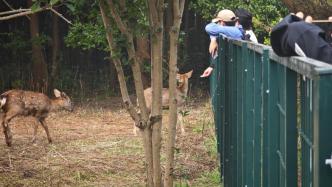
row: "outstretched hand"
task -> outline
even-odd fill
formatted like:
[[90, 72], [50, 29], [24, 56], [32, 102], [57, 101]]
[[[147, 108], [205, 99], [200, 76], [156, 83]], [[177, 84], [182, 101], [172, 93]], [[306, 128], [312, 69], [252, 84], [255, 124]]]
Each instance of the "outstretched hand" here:
[[213, 70], [213, 68], [211, 67], [209, 67], [206, 69], [205, 70], [201, 76], [199, 77], [206, 77], [210, 76]]

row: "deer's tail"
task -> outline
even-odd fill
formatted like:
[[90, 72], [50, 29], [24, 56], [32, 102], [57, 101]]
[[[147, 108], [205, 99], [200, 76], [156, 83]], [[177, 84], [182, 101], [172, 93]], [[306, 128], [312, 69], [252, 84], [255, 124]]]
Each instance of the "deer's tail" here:
[[1, 108], [6, 104], [7, 98], [6, 96], [2, 95], [0, 97], [0, 108]]

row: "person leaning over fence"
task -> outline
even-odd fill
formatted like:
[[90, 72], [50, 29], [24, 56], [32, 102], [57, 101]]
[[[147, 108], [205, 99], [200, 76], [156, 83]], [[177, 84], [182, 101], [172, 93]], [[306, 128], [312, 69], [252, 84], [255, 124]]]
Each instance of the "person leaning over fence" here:
[[[205, 28], [206, 31], [210, 36], [211, 41], [209, 47], [209, 52], [214, 59], [217, 55], [217, 51], [218, 47], [217, 38], [220, 34], [232, 39], [245, 40], [247, 35], [249, 41], [251, 37], [252, 39], [258, 41], [251, 29], [252, 27], [252, 15], [246, 10], [242, 9], [238, 11], [240, 18], [232, 11], [227, 9], [224, 9], [219, 12], [217, 17], [213, 19], [211, 23], [208, 24]], [[211, 64], [203, 73], [200, 77], [209, 77], [212, 72], [215, 64]], [[245, 25], [247, 30], [244, 30], [241, 24], [241, 20]]]
[[[217, 54], [218, 45], [217, 40], [218, 35], [223, 35], [230, 38], [235, 39], [242, 39], [244, 30], [243, 32], [242, 26], [236, 25], [238, 19], [232, 10], [225, 9], [220, 11], [219, 12], [216, 18], [212, 19], [212, 22], [207, 25], [206, 25], [205, 29], [208, 34], [209, 34], [210, 38], [209, 52], [213, 58], [216, 58]], [[211, 64], [203, 73], [200, 77], [206, 77], [210, 75], [213, 70], [213, 68], [214, 64]]]
[[272, 30], [270, 39], [272, 48], [277, 55], [286, 57], [293, 56], [299, 56], [308, 57], [328, 63], [332, 64], [332, 45], [326, 39], [325, 32], [321, 28], [316, 25], [312, 24], [312, 17], [307, 16], [304, 21], [301, 13], [297, 13], [296, 15], [292, 14], [287, 15], [284, 19], [275, 26]]
[[235, 14], [238, 18], [238, 21], [241, 26], [242, 26], [245, 33], [244, 39], [255, 43], [259, 43], [258, 42], [257, 38], [252, 29], [253, 25], [252, 20], [252, 14], [247, 10], [242, 8], [238, 8], [240, 9], [235, 10]]
[[244, 30], [243, 31], [242, 26], [236, 25], [238, 19], [232, 10], [224, 9], [219, 12], [216, 18], [212, 19], [212, 22], [207, 25], [206, 25], [205, 29], [206, 31], [209, 35], [211, 40], [209, 48], [210, 53], [213, 57], [216, 53], [218, 44], [217, 43], [217, 38], [219, 35], [223, 35], [233, 39], [242, 39]]

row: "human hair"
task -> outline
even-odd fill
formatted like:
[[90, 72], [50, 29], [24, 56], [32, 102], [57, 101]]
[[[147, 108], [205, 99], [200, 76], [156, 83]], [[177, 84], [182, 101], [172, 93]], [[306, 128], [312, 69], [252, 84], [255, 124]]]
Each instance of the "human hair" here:
[[252, 15], [248, 10], [241, 8], [240, 8], [235, 11], [236, 16], [239, 18], [239, 22], [242, 26], [244, 30], [248, 30], [252, 29], [252, 24], [253, 26], [252, 19]]
[[224, 22], [226, 26], [235, 26], [236, 21], [231, 21], [229, 22]]

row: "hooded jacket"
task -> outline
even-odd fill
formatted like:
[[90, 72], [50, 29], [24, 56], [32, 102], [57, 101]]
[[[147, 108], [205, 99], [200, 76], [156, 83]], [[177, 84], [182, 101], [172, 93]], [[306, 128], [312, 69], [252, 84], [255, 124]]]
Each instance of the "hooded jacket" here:
[[288, 15], [279, 23], [272, 29], [271, 36], [271, 45], [274, 51], [277, 55], [286, 57], [291, 56], [304, 56], [319, 60], [328, 63], [332, 64], [332, 45], [325, 40], [325, 32], [319, 27], [313, 24], [305, 22], [301, 19], [294, 15]]

